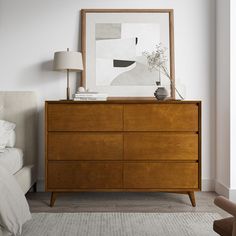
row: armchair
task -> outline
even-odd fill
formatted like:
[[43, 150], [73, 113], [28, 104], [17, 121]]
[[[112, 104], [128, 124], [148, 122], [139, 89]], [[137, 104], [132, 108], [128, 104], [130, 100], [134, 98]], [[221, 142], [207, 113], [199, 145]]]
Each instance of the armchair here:
[[217, 196], [214, 202], [215, 204], [216, 205], [227, 212], [233, 216], [231, 217], [226, 218], [219, 220], [215, 220], [213, 226], [214, 231], [220, 235], [223, 236], [236, 236], [236, 204], [230, 201], [224, 197], [220, 196], [218, 198]]

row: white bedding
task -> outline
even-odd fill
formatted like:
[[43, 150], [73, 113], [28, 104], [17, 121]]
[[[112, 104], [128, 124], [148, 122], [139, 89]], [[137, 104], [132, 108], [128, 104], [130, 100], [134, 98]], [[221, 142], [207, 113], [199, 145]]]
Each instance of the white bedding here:
[[3, 232], [7, 231], [13, 235], [17, 235], [21, 234], [22, 227], [25, 222], [31, 219], [31, 215], [29, 209], [29, 207], [23, 192], [21, 189], [14, 176], [9, 173], [4, 167], [0, 166], [0, 222], [0, 226], [3, 227]]
[[17, 172], [22, 168], [24, 163], [23, 158], [23, 153], [21, 149], [15, 148], [6, 148], [1, 150], [5, 152], [0, 152], [0, 166], [4, 167], [5, 169], [9, 171], [9, 173], [13, 175]]
[[16, 126], [15, 123], [9, 122], [5, 120], [0, 120], [0, 150], [5, 148], [9, 140], [11, 132], [15, 129]]

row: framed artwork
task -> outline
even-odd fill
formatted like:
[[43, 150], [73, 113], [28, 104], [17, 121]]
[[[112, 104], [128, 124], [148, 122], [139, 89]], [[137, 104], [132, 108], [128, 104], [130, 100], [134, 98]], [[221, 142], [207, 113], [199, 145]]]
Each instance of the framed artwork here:
[[[157, 87], [156, 82], [162, 87], [164, 86], [168, 91], [170, 97], [174, 98], [174, 30], [173, 9], [153, 9], [149, 10], [121, 9], [81, 9], [82, 25], [82, 49], [84, 65], [85, 68], [82, 74], [82, 86], [92, 91], [96, 91], [106, 93], [111, 97], [152, 97]], [[151, 70], [147, 60], [147, 54], [151, 55], [159, 45], [165, 49], [165, 53], [167, 63], [166, 67], [170, 75], [170, 79], [158, 70]]]

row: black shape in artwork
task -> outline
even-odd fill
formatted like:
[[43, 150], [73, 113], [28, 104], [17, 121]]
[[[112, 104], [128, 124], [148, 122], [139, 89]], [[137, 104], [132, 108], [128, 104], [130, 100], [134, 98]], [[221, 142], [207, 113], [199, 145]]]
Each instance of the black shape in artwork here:
[[127, 67], [135, 63], [135, 61], [120, 60], [113, 60], [113, 67]]
[[138, 37], [136, 37], [135, 40], [135, 45], [139, 44], [138, 43]]

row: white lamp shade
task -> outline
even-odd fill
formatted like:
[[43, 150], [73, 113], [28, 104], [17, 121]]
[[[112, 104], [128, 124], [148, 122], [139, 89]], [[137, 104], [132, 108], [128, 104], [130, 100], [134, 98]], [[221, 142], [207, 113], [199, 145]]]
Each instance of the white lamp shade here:
[[81, 71], [83, 70], [83, 66], [82, 55], [80, 52], [64, 51], [60, 51], [62, 52], [55, 52], [54, 57], [54, 69], [57, 70], [66, 70], [68, 69], [74, 71]]

